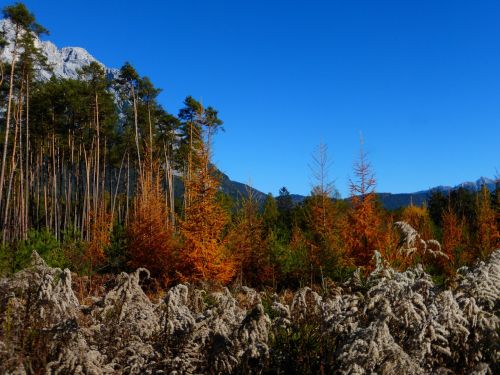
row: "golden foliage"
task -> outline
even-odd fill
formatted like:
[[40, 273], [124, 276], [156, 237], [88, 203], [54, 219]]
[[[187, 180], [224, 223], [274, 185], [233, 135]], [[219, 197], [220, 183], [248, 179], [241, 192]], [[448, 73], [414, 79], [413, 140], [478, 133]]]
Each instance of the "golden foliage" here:
[[453, 209], [449, 206], [443, 213], [442, 218], [443, 228], [442, 251], [451, 259], [449, 260], [453, 262], [454, 254], [458, 247], [463, 243], [465, 224], [465, 220], [459, 218]]
[[401, 217], [403, 221], [409, 224], [416, 230], [424, 240], [428, 240], [433, 238], [432, 233], [432, 228], [430, 216], [426, 206], [424, 205], [420, 207], [416, 206], [412, 205], [405, 207], [402, 213]]
[[177, 243], [172, 229], [168, 224], [168, 214], [164, 196], [160, 182], [161, 180], [159, 170], [156, 165], [153, 169], [157, 173], [155, 178], [153, 171], [148, 168], [144, 168], [144, 176], [139, 184], [139, 190], [134, 202], [133, 210], [133, 214], [127, 227], [128, 242], [129, 264], [132, 268], [145, 267], [166, 286], [171, 280], [175, 265], [174, 257], [177, 247]]
[[354, 165], [354, 171], [357, 178], [356, 182], [350, 181], [351, 202], [352, 206], [348, 216], [347, 225], [344, 225], [342, 229], [344, 240], [348, 248], [349, 254], [357, 266], [370, 266], [374, 250], [384, 250], [386, 246], [385, 239], [383, 218], [379, 207], [377, 206], [376, 197], [374, 190], [376, 182], [370, 166], [366, 160], [366, 156], [361, 149], [359, 161]]
[[222, 208], [217, 200], [217, 194], [219, 190], [219, 183], [215, 175], [215, 169], [209, 163], [208, 151], [204, 147], [196, 157], [200, 159], [199, 167], [194, 168], [185, 181], [185, 193], [189, 198], [188, 203], [185, 208], [184, 217], [180, 225], [181, 232], [183, 239], [183, 247], [181, 251], [179, 261], [181, 278], [193, 281], [202, 280], [227, 282], [234, 276], [234, 262], [225, 254], [222, 236], [229, 219], [226, 211]]
[[110, 245], [111, 225], [112, 227], [111, 218], [111, 214], [106, 209], [104, 203], [101, 203], [97, 211], [92, 211], [90, 215], [90, 240], [86, 249], [85, 256], [85, 260], [90, 264], [92, 271], [106, 263], [105, 262], [105, 249]]
[[491, 205], [490, 193], [486, 186], [483, 187], [478, 195], [476, 203], [477, 217], [476, 247], [479, 256], [484, 257], [488, 256], [496, 247], [500, 245], [500, 236], [496, 221], [496, 214]]
[[272, 275], [269, 255], [266, 250], [267, 246], [265, 235], [263, 220], [258, 211], [259, 206], [250, 193], [249, 198], [243, 200], [241, 209], [236, 219], [235, 225], [230, 230], [227, 237], [227, 246], [235, 261], [238, 275], [240, 283], [244, 284], [255, 285], [266, 284], [272, 280]]
[[335, 204], [329, 196], [318, 189], [313, 189], [312, 194], [306, 205], [306, 221], [307, 227], [311, 234], [311, 242], [309, 248], [309, 258], [312, 265], [317, 270], [325, 267], [324, 261], [334, 260], [339, 266], [343, 259], [343, 252], [340, 243], [339, 232], [340, 228], [336, 210]]

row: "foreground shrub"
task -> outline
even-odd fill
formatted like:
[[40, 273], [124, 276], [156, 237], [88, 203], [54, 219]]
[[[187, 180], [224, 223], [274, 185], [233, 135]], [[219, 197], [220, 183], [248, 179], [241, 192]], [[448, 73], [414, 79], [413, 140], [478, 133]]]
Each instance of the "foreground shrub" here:
[[365, 278], [359, 271], [346, 283], [325, 285], [321, 294], [309, 288], [303, 288], [294, 293], [266, 294], [244, 287], [233, 290], [223, 289], [208, 291], [181, 284], [168, 290], [164, 299], [154, 304], [140, 286], [150, 276], [148, 270], [140, 269], [130, 274], [123, 273], [103, 283], [101, 296], [88, 296], [80, 302], [72, 289], [72, 274], [68, 271], [50, 267], [34, 252], [30, 267], [7, 278], [0, 279], [0, 373], [72, 373], [95, 374], [128, 373], [132, 374], [157, 373], [184, 374], [214, 373], [231, 374], [339, 373], [420, 374], [450, 373], [493, 374], [499, 371], [499, 340], [500, 250], [496, 250], [486, 262], [481, 262], [471, 269], [460, 269], [453, 288], [445, 289], [436, 286], [420, 265], [404, 272], [395, 271], [376, 256], [376, 268]]

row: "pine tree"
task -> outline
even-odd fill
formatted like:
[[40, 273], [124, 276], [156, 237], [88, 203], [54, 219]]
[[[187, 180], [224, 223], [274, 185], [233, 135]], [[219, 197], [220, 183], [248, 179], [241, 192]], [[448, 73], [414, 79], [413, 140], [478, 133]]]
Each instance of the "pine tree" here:
[[131, 102], [133, 114], [134, 133], [135, 145], [137, 153], [137, 157], [139, 172], [140, 176], [142, 173], [141, 150], [139, 139], [140, 139], [139, 132], [138, 103], [138, 92], [140, 79], [139, 75], [135, 69], [130, 63], [126, 62], [121, 68], [118, 80], [119, 88], [122, 92], [122, 96], [126, 101]]
[[[0, 172], [0, 211], [5, 213], [4, 218], [2, 238], [4, 243], [6, 238], [6, 228], [9, 218], [9, 209], [12, 181], [17, 164], [16, 157], [17, 139], [21, 148], [22, 144], [22, 134], [18, 134], [21, 130], [21, 111], [24, 106], [23, 99], [25, 96], [25, 79], [29, 78], [33, 70], [33, 62], [38, 58], [41, 62], [40, 55], [33, 44], [33, 35], [40, 35], [48, 32], [44, 27], [37, 23], [34, 15], [21, 2], [14, 5], [3, 7], [3, 16], [10, 21], [13, 27], [14, 39], [12, 43], [9, 82], [9, 90], [7, 98], [7, 105], [2, 158], [2, 162]], [[9, 137], [11, 125], [11, 121], [14, 116], [15, 123], [14, 139], [12, 144], [10, 176], [8, 186], [8, 196], [4, 202], [4, 195], [5, 175], [7, 168], [7, 157], [9, 146]], [[16, 75], [22, 77], [18, 83], [21, 89], [19, 93], [14, 93], [16, 72], [16, 67], [18, 64], [18, 59], [21, 61], [22, 73]], [[23, 222], [26, 217], [24, 211], [20, 216], [23, 236], [26, 234], [26, 223]], [[24, 191], [21, 188], [24, 203], [26, 203]], [[21, 172], [21, 184], [25, 183], [24, 179]], [[20, 206], [23, 212], [26, 208], [25, 204]], [[13, 113], [13, 107], [17, 107], [17, 113]], [[19, 155], [23, 153], [23, 149], [19, 149]], [[5, 46], [5, 39], [0, 43]], [[17, 96], [18, 103], [13, 103]], [[25, 185], [20, 185], [25, 189], [28, 189]], [[24, 166], [21, 158], [21, 166]], [[3, 69], [2, 71], [2, 81], [3, 79]]]
[[264, 227], [265, 227], [266, 233], [268, 233], [275, 230], [277, 223], [279, 215], [276, 200], [270, 192], [266, 197], [263, 207], [263, 211], [262, 215]]
[[279, 191], [279, 196], [276, 198], [276, 202], [278, 211], [278, 225], [277, 229], [281, 232], [282, 235], [288, 238], [290, 237], [293, 225], [293, 217], [292, 215], [294, 206], [292, 198], [290, 193], [287, 188], [283, 186]]

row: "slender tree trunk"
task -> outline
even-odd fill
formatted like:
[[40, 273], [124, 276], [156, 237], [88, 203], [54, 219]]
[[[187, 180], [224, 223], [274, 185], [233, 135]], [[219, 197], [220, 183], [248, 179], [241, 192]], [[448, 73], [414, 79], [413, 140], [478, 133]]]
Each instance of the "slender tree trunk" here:
[[2, 206], [3, 192], [7, 154], [9, 134], [12, 103], [13, 94], [14, 78], [15, 66], [17, 54], [17, 45], [20, 28], [16, 25], [15, 39], [13, 48], [11, 65], [9, 89], [7, 110], [6, 119], [6, 125], [4, 141], [4, 147], [3, 151], [1, 171], [0, 176], [0, 212]]
[[[128, 152], [127, 152], [123, 155], [119, 171], [116, 185], [111, 208], [111, 221], [113, 224], [114, 218], [114, 214], [115, 210], [116, 200], [120, 184], [121, 173], [123, 166], [125, 158], [125, 156], [128, 156]], [[128, 190], [128, 181], [127, 183], [127, 192]]]
[[142, 178], [142, 166], [141, 159], [139, 142], [138, 121], [138, 116], [137, 103], [136, 94], [133, 86], [132, 85], [131, 90], [133, 101], [134, 116], [135, 132], [135, 140], [137, 151], [138, 161], [139, 173]]
[[26, 164], [25, 169], [26, 173], [25, 180], [25, 195], [24, 199], [25, 211], [25, 215], [24, 222], [25, 220], [25, 225], [24, 240], [27, 236], [27, 232], [29, 225], [29, 192], [30, 182], [29, 163], [30, 148], [29, 135], [29, 107], [30, 103], [29, 99], [30, 91], [29, 80], [27, 77], [26, 84], [26, 130], [25, 152], [26, 150], [25, 161]]
[[[11, 202], [11, 198], [12, 183], [14, 178], [14, 174], [17, 166], [16, 158], [17, 142], [19, 131], [21, 116], [22, 107], [21, 101], [18, 103], [17, 110], [18, 111], [17, 116], [14, 112], [15, 121], [14, 136], [12, 153], [10, 167], [10, 173], [9, 178], [7, 198], [4, 206], [4, 228], [2, 240], [3, 244], [5, 244], [6, 237], [8, 229], [9, 217], [8, 218]], [[21, 90], [22, 93], [22, 87]]]
[[130, 187], [130, 158], [128, 152], [127, 155], [127, 174], [126, 193], [126, 200], [125, 219], [125, 223], [129, 222], [128, 221], [129, 213], [129, 207]]
[[148, 101], [148, 112], [149, 132], [149, 139], [150, 147], [149, 145], [150, 151], [149, 149], [150, 166], [150, 171], [152, 176], [153, 174], [153, 139], [152, 124], [151, 113], [150, 104]]
[[96, 92], [95, 97], [95, 119], [97, 135], [97, 138], [96, 142], [97, 146], [96, 151], [95, 172], [96, 176], [95, 180], [94, 195], [94, 214], [97, 215], [99, 196], [99, 187], [100, 179], [99, 181], [100, 165], [100, 133], [99, 114], [99, 110], [98, 95]]

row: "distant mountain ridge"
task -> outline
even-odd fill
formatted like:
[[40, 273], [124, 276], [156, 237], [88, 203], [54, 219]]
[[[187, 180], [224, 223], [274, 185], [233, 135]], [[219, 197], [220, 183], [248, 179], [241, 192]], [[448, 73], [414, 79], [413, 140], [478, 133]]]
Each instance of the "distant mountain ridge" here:
[[[384, 192], [376, 193], [385, 208], [391, 210], [397, 209], [412, 204], [417, 205], [421, 205], [428, 200], [433, 191], [438, 191], [445, 193], [461, 188], [464, 188], [471, 191], [479, 191], [484, 184], [490, 191], [494, 191], [496, 187], [496, 183], [494, 179], [482, 177], [472, 182], [464, 182], [454, 186], [438, 186], [425, 190], [418, 191], [413, 193], [386, 193]], [[230, 180], [228, 176], [223, 174], [221, 185], [223, 191], [227, 194], [234, 198], [245, 197], [248, 186], [244, 184]], [[291, 194], [292, 200], [296, 205], [302, 202], [308, 197], [296, 194]], [[262, 202], [267, 195], [262, 192], [255, 189], [251, 188], [255, 197]], [[349, 198], [345, 198], [347, 201]]]
[[443, 193], [447, 193], [455, 189], [463, 188], [472, 191], [479, 191], [484, 184], [490, 191], [494, 191], [496, 188], [496, 180], [484, 177], [482, 177], [472, 182], [464, 182], [452, 187], [453, 186], [439, 186], [413, 193], [401, 193], [397, 194], [387, 193], [377, 193], [385, 208], [390, 209], [395, 209], [407, 206], [411, 204], [420, 205], [427, 201], [433, 191], [439, 191]]

